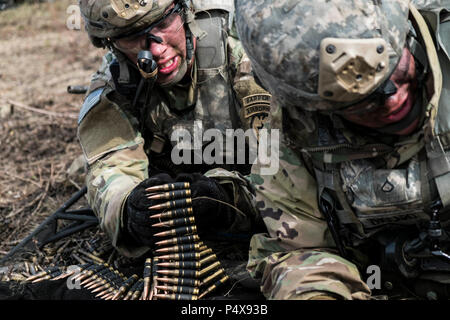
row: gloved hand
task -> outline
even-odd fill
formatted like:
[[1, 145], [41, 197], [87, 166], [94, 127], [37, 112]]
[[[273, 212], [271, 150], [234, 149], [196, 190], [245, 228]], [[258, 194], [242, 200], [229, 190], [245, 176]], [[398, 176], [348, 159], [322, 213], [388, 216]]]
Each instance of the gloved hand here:
[[218, 200], [229, 204], [232, 202], [227, 192], [215, 179], [210, 178], [198, 173], [189, 174], [183, 173], [176, 176], [176, 181], [185, 182], [189, 182], [192, 193], [192, 205], [194, 212], [195, 219], [199, 234], [204, 233], [213, 232], [219, 229], [225, 229], [230, 226], [233, 220], [234, 210], [233, 208], [214, 200]]
[[148, 208], [160, 202], [160, 201], [148, 199], [148, 195], [147, 188], [174, 182], [174, 179], [165, 173], [160, 173], [143, 181], [133, 189], [127, 198], [123, 214], [124, 223], [126, 227], [126, 233], [140, 245], [144, 245], [152, 247], [156, 241], [153, 237], [153, 234], [161, 231], [160, 228], [151, 227], [156, 222], [149, 218], [151, 214]]
[[198, 234], [213, 232], [219, 229], [225, 229], [232, 224], [233, 210], [232, 208], [214, 200], [230, 203], [230, 199], [227, 193], [223, 187], [213, 179], [209, 178], [197, 173], [191, 174], [179, 174], [176, 179], [172, 179], [168, 174], [162, 173], [145, 180], [135, 187], [128, 197], [125, 207], [124, 214], [124, 222], [126, 226], [126, 231], [132, 239], [139, 244], [148, 246], [152, 248], [156, 242], [162, 239], [153, 237], [155, 234], [169, 229], [153, 226], [162, 220], [160, 219], [153, 219], [149, 217], [159, 213], [167, 212], [176, 208], [162, 208], [149, 210], [150, 207], [167, 203], [174, 199], [149, 199], [149, 194], [155, 195], [164, 193], [164, 191], [153, 192], [147, 191], [149, 187], [159, 186], [179, 182], [189, 182], [191, 195], [178, 198], [177, 202], [188, 197], [192, 199], [192, 205], [186, 204], [184, 207], [192, 206]]

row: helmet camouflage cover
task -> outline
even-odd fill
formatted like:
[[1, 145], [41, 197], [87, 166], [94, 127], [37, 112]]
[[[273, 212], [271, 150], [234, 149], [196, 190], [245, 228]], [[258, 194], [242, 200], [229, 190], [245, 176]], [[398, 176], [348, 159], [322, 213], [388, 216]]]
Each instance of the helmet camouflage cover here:
[[79, 0], [80, 11], [85, 22], [85, 26], [91, 40], [96, 46], [96, 39], [102, 39], [117, 36], [138, 30], [162, 17], [167, 8], [175, 1], [173, 0]]
[[409, 29], [408, 16], [409, 0], [385, 0], [381, 1], [353, 0], [236, 0], [236, 22], [240, 38], [253, 64], [254, 69], [263, 83], [282, 105], [298, 106], [307, 110], [333, 111], [342, 108], [365, 98], [387, 79], [395, 68], [401, 56]]

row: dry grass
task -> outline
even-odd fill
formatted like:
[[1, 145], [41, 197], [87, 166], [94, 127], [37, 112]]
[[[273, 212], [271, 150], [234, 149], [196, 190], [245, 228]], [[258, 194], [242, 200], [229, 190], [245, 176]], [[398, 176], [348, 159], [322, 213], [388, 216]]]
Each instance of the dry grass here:
[[64, 0], [60, 1], [48, 2], [29, 1], [12, 9], [0, 11], [0, 28], [2, 31], [0, 34], [0, 39], [7, 39], [28, 34], [33, 34], [40, 33], [44, 31], [55, 31], [59, 30], [66, 25], [66, 21], [67, 17], [66, 10], [69, 5], [78, 3], [75, 1], [69, 1]]
[[[69, 30], [66, 26], [67, 8], [77, 1], [62, 0], [49, 3], [26, 3], [15, 8], [0, 12], [0, 187], [0, 257], [25, 236], [71, 196], [77, 189], [67, 178], [67, 169], [75, 158], [82, 154], [76, 136], [76, 116], [82, 103], [83, 95], [69, 95], [66, 91], [68, 85], [87, 85], [91, 75], [99, 65], [103, 51], [93, 47], [84, 31]], [[21, 104], [42, 111], [37, 112], [21, 107]], [[83, 176], [76, 183], [82, 184]]]

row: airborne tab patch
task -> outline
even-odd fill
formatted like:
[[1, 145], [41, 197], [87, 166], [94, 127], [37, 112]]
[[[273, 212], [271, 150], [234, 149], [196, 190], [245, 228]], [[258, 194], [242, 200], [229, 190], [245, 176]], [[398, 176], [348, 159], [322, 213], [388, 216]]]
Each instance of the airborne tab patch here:
[[242, 100], [243, 103], [244, 117], [248, 127], [253, 129], [258, 140], [259, 138], [259, 130], [263, 128], [265, 123], [269, 120], [270, 111], [271, 95], [269, 94], [259, 93], [261, 94], [255, 94], [248, 96], [244, 97]]

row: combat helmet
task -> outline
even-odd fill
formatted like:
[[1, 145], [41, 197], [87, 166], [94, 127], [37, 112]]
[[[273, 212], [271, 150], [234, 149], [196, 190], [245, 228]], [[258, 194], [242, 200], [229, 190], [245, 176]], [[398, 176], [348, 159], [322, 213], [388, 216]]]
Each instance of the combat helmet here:
[[193, 13], [190, 9], [190, 0], [79, 0], [80, 11], [85, 23], [85, 27], [92, 43], [97, 47], [105, 47], [107, 44], [107, 39], [113, 38], [141, 31], [147, 26], [157, 21], [163, 17], [166, 10], [170, 6], [175, 3], [182, 7], [186, 22], [191, 22]]
[[260, 79], [282, 105], [299, 107], [307, 110], [331, 112], [344, 108], [368, 97], [385, 84], [394, 70], [402, 54], [409, 28], [408, 17], [409, 0], [389, 0], [377, 1], [355, 0], [297, 0], [236, 0], [236, 20], [239, 36], [247, 52]]

